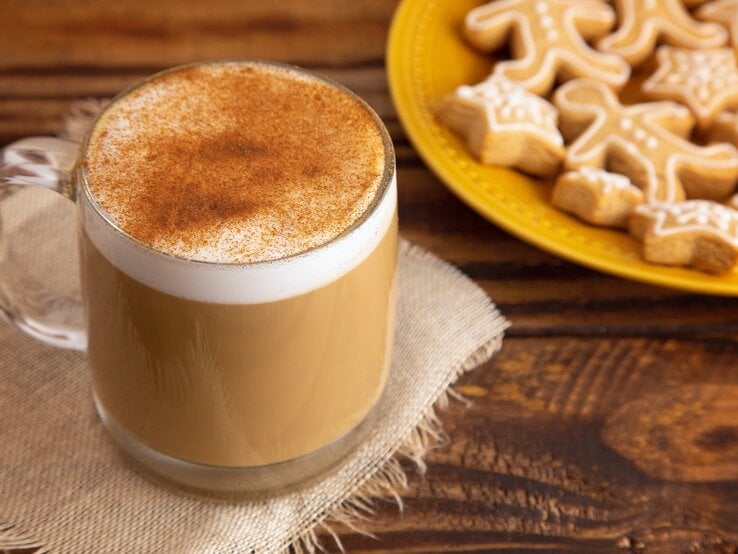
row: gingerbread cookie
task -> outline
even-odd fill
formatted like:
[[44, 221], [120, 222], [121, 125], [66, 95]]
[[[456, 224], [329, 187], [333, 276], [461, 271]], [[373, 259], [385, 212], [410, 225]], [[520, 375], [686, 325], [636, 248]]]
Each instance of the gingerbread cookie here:
[[506, 44], [509, 38], [514, 60], [504, 61], [496, 64], [494, 73], [519, 82], [528, 90], [542, 96], [549, 92], [557, 76], [562, 80], [578, 77], [592, 77], [617, 88], [625, 84], [630, 74], [630, 68], [623, 60], [613, 55], [598, 52], [585, 43], [585, 38], [595, 39], [604, 36], [614, 26], [615, 14], [610, 6], [598, 0], [501, 0], [488, 3], [469, 12], [465, 21], [465, 32], [469, 41], [483, 51], [492, 51]]
[[729, 30], [731, 43], [736, 54], [738, 54], [738, 0], [714, 0], [700, 7], [695, 14], [699, 20], [723, 24]]
[[437, 115], [446, 125], [466, 139], [469, 147], [483, 163], [517, 168], [534, 176], [549, 176], [557, 171], [564, 157], [563, 139], [557, 128], [558, 111], [547, 101], [529, 92], [516, 83], [502, 76], [493, 75], [475, 86], [461, 86], [438, 107]]
[[659, 66], [655, 73], [642, 84], [642, 91], [650, 97], [677, 101], [687, 106], [695, 114], [700, 129], [707, 129], [721, 112], [727, 109], [738, 108], [738, 67], [733, 51], [727, 48], [700, 50], [690, 50], [661, 46], [656, 53]]
[[616, 7], [619, 17], [620, 25], [616, 32], [600, 40], [597, 45], [600, 50], [619, 55], [633, 66], [637, 66], [649, 57], [660, 38], [673, 46], [698, 49], [715, 48], [724, 45], [728, 38], [725, 29], [713, 23], [701, 23], [693, 19], [680, 0], [616, 0]]
[[613, 227], [627, 227], [629, 216], [635, 207], [644, 201], [643, 193], [625, 176], [590, 167], [583, 167], [577, 170], [564, 173], [557, 180], [553, 189], [551, 199], [553, 204], [563, 210], [573, 214], [594, 225]]
[[738, 146], [738, 113], [732, 112], [724, 112], [718, 115], [710, 130], [709, 139], [714, 142], [727, 142]]
[[714, 273], [722, 273], [732, 270], [738, 262], [738, 211], [715, 202], [704, 200], [691, 200], [686, 202], [645, 204], [636, 207], [631, 217], [629, 227], [631, 234], [642, 242], [644, 259], [650, 262], [668, 265], [686, 266]]
[[559, 110], [562, 130], [565, 137], [576, 140], [569, 146], [565, 162], [566, 169], [575, 169], [584, 166], [606, 168], [629, 177], [633, 183], [644, 191], [647, 201], [681, 201], [685, 196], [722, 200], [732, 193], [738, 178], [738, 151], [732, 145], [722, 144], [699, 147], [681, 137], [688, 133], [693, 121], [690, 111], [674, 102], [654, 102], [623, 106], [609, 88], [596, 81], [580, 79], [568, 82], [557, 90], [554, 101]]
[[725, 205], [733, 209], [734, 209], [738, 210], [738, 194], [734, 194], [729, 200], [725, 202]]

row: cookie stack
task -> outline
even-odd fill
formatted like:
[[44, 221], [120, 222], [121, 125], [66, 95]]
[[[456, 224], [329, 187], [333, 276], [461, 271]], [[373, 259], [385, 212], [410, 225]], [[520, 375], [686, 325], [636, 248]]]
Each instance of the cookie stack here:
[[[554, 205], [593, 225], [627, 229], [643, 246], [643, 258], [652, 263], [687, 266], [714, 273], [732, 271], [738, 263], [738, 126], [738, 0], [615, 0], [615, 9], [603, 0], [496, 0], [470, 11], [464, 22], [465, 37], [473, 46], [487, 53], [502, 49], [510, 57], [494, 64], [492, 74], [480, 84], [461, 86], [438, 106], [437, 117], [462, 137], [482, 163], [506, 166], [554, 182], [551, 199]], [[623, 103], [619, 92], [637, 85], [640, 103]]]

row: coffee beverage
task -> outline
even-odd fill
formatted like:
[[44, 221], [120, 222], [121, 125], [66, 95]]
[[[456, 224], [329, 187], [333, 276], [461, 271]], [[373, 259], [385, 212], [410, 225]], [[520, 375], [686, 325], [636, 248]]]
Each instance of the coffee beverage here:
[[[253, 61], [187, 66], [159, 74], [120, 96], [98, 118], [82, 151], [78, 197], [84, 298], [88, 329], [88, 349], [98, 410], [118, 442], [143, 462], [165, 472], [166, 463], [240, 469], [288, 466], [340, 443], [357, 430], [378, 401], [387, 380], [392, 346], [397, 245], [396, 192], [392, 146], [380, 121], [363, 102], [339, 86], [295, 68]], [[304, 476], [328, 463], [325, 459], [308, 471], [289, 472]]]

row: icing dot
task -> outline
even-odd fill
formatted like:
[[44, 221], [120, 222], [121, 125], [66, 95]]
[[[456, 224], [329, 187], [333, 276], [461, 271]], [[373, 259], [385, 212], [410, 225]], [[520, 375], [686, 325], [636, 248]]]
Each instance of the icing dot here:
[[631, 119], [627, 118], [623, 118], [620, 122], [620, 127], [624, 130], [629, 130], [633, 127], [633, 123]]
[[548, 31], [546, 36], [548, 40], [552, 42], [558, 40], [559, 36], [559, 33], [555, 30], [552, 29]]
[[646, 146], [650, 149], [654, 149], [658, 148], [659, 143], [658, 141], [655, 137], [651, 136], [650, 138], [649, 136], [646, 142]]
[[637, 140], [641, 140], [641, 141], [645, 139], [647, 135], [645, 131], [641, 128], [637, 128], [634, 132], [635, 137]]
[[626, 147], [626, 151], [631, 154], [634, 155], [638, 154], [638, 149], [635, 144], [631, 143], [628, 143]]
[[550, 28], [553, 26], [554, 22], [553, 18], [549, 15], [546, 15], [541, 17], [541, 25], [545, 28]]
[[548, 11], [549, 7], [546, 1], [538, 1], [536, 5], [536, 9], [539, 14], [540, 14], [544, 13]]
[[463, 86], [458, 87], [457, 92], [458, 95], [464, 97], [469, 97], [473, 96], [474, 91], [471, 87], [466, 85], [461, 85]]

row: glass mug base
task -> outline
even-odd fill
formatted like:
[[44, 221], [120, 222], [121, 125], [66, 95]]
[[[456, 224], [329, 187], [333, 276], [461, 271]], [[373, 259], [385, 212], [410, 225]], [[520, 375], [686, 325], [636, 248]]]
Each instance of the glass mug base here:
[[239, 467], [224, 467], [190, 462], [173, 457], [158, 451], [141, 442], [116, 421], [104, 408], [97, 397], [93, 395], [95, 408], [109, 435], [126, 456], [159, 479], [197, 491], [225, 495], [256, 496], [273, 492], [283, 493], [300, 486], [304, 486], [325, 474], [349, 456], [366, 438], [376, 420], [384, 394], [360, 423], [340, 438], [312, 453], [287, 461], [259, 466]]

